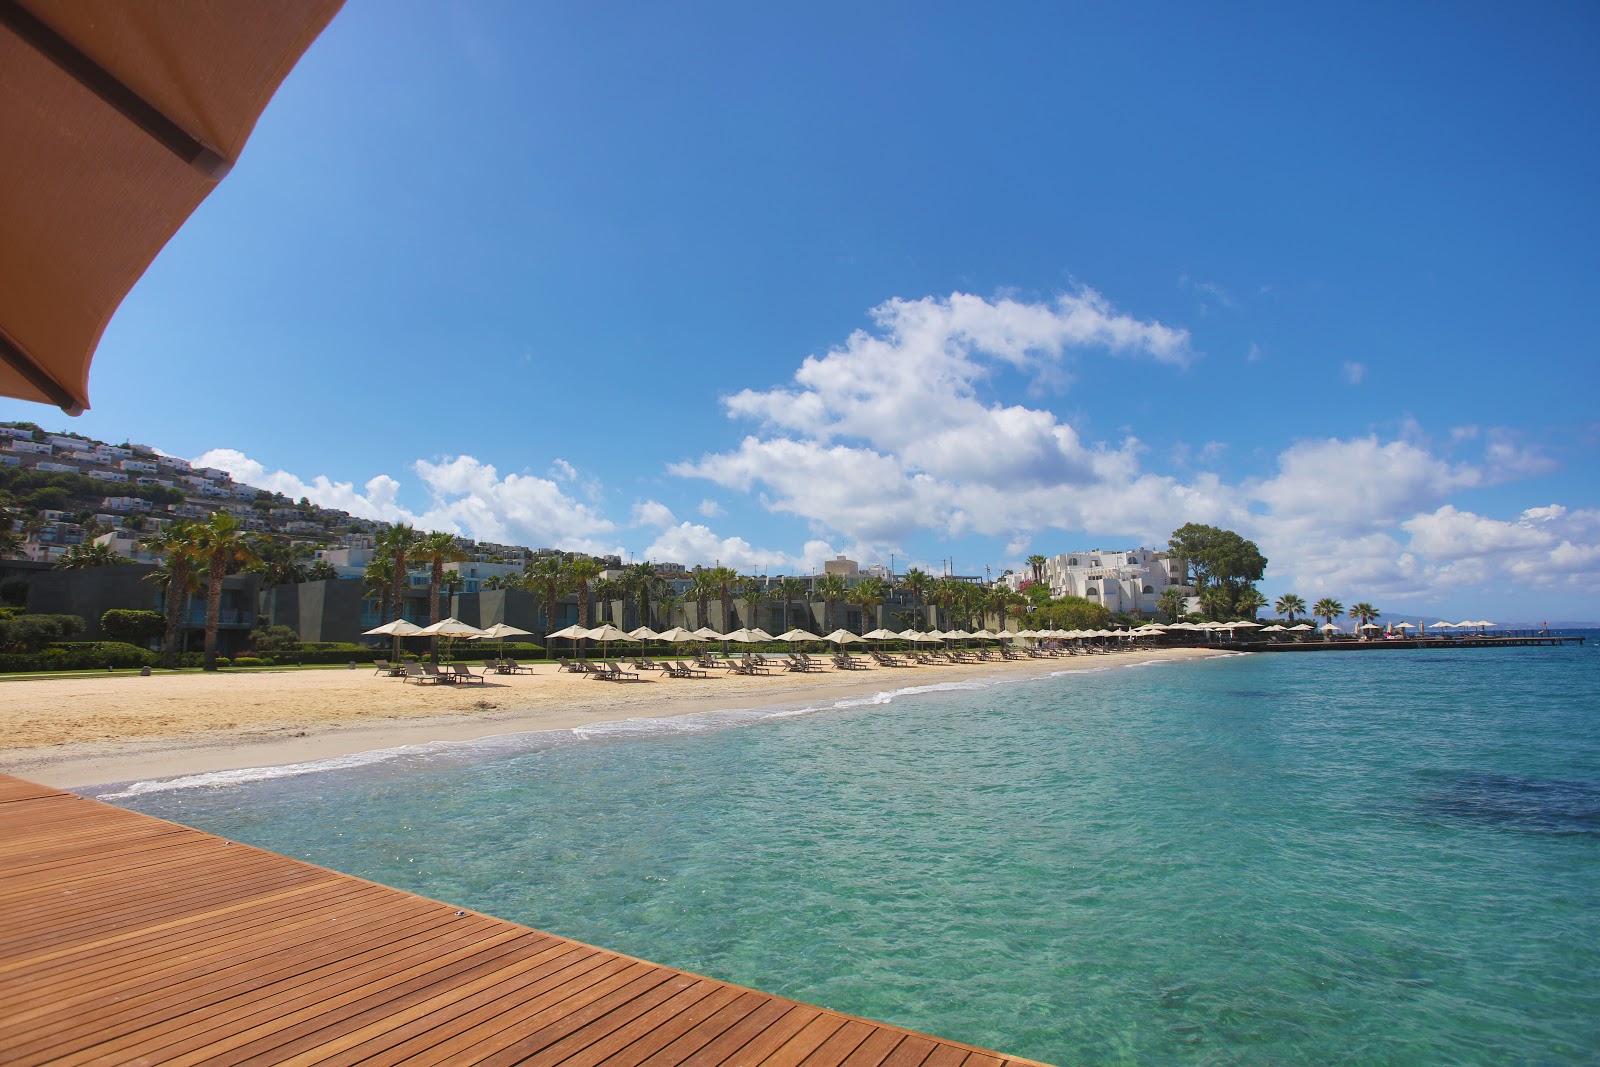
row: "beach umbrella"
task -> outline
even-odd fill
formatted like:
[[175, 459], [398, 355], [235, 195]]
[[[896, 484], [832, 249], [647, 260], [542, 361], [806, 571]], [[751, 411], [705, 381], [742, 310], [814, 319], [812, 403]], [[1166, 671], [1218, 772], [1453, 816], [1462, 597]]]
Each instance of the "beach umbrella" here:
[[741, 628], [723, 635], [725, 640], [737, 643], [751, 644], [772, 641], [777, 639], [760, 628]]
[[1340, 627], [1332, 623], [1328, 623], [1319, 628], [1324, 632], [1342, 632]]
[[725, 635], [707, 626], [703, 626], [693, 631], [696, 638], [703, 640], [726, 640]]
[[628, 632], [627, 636], [631, 639], [639, 641], [646, 641], [661, 640], [661, 635], [652, 629], [646, 626], [641, 626], [633, 630]]
[[1368, 622], [1359, 628], [1363, 630], [1379, 630], [1383, 628], [1376, 623]]
[[1255, 621], [1245, 620], [1229, 624], [1231, 628], [1257, 628], [1263, 625]]
[[1392, 624], [1393, 628], [1403, 630], [1408, 629], [1413, 627], [1414, 625], [1407, 622], [1401, 621]]
[[503, 656], [505, 638], [510, 636], [527, 635], [531, 636], [531, 632], [502, 622], [498, 622], [485, 629], [479, 634], [469, 638], [473, 640], [486, 640], [497, 639], [500, 643], [498, 655]]
[[422, 627], [403, 619], [398, 619], [364, 632], [364, 635], [403, 636], [411, 636], [421, 632]]
[[1314, 627], [1305, 623], [1301, 623], [1287, 629], [1291, 631], [1310, 631], [1314, 630]]
[[573, 624], [560, 630], [548, 634], [546, 638], [557, 638], [566, 639], [574, 643], [574, 651], [577, 647], [576, 642], [589, 636], [590, 630], [577, 624]]
[[849, 643], [858, 643], [863, 641], [863, 637], [842, 628], [834, 631], [822, 639], [842, 646]]
[[937, 642], [938, 638], [932, 636], [931, 634], [908, 629], [899, 633], [897, 637], [904, 640], [915, 643], [920, 643]]
[[891, 640], [898, 639], [900, 635], [894, 632], [881, 627], [861, 635], [864, 640]]
[[449, 617], [417, 630], [417, 636], [474, 637], [484, 634], [484, 630], [463, 622], [453, 617]]
[[819, 635], [799, 628], [793, 628], [777, 636], [774, 640], [793, 642], [822, 640]]
[[1284, 632], [1287, 628], [1277, 624], [1273, 624], [1262, 627], [1262, 633], [1277, 632]]
[[[0, 169], [0, 233], [5, 237], [0, 259], [0, 395], [57, 406], [73, 416], [88, 408], [89, 367], [103, 333], [126, 295], [182, 225], [227, 175], [277, 88], [339, 9], [341, 0], [286, 0], [270, 3], [83, 3], [76, 0], [5, 0], [0, 6], [0, 143], [7, 153]], [[159, 374], [159, 361], [147, 358], [143, 372]]]
[[602, 658], [607, 657], [609, 642], [613, 640], [624, 641], [629, 640], [629, 634], [610, 623], [606, 623], [589, 631], [587, 637], [592, 640], [599, 640], [603, 642]]
[[1442, 628], [1456, 628], [1457, 624], [1444, 621], [1436, 621], [1432, 626], [1437, 629]]

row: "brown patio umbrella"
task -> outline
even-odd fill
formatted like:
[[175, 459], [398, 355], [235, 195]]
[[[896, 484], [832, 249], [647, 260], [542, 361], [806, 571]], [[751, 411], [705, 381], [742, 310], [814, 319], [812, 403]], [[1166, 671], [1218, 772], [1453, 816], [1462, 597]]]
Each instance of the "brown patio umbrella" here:
[[125, 0], [0, 0], [0, 213], [0, 395], [53, 404], [74, 415], [88, 407], [88, 368], [101, 335], [120, 302], [166, 243], [229, 170], [271, 97], [295, 63], [339, 9], [343, 0], [166, 0], [130, 3]]

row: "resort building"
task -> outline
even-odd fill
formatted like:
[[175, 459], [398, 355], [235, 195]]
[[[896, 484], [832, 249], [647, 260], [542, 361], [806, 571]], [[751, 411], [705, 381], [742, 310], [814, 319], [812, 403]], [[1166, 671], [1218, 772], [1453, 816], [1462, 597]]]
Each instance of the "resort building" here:
[[[1185, 561], [1166, 552], [1141, 548], [1129, 550], [1093, 550], [1063, 553], [1048, 558], [1042, 567], [1042, 579], [1048, 586], [1053, 597], [1078, 596], [1099, 603], [1113, 613], [1152, 615], [1157, 612], [1161, 595], [1167, 588], [1178, 587], [1191, 597], [1195, 591], [1189, 580]], [[1035, 579], [1030, 567], [1002, 577], [1001, 582], [1015, 591]]]

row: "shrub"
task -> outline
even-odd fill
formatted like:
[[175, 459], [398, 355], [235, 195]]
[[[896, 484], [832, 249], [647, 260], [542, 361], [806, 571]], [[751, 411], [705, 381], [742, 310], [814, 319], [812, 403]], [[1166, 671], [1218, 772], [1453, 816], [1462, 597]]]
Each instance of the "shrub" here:
[[388, 658], [387, 649], [373, 649], [352, 643], [336, 642], [306, 642], [291, 652], [283, 652], [276, 657], [280, 663], [325, 664], [346, 663], [353, 661], [360, 663], [369, 663], [378, 658]]
[[[261, 658], [250, 656], [240, 656], [233, 659], [232, 666], [239, 667], [255, 667], [267, 665], [270, 661]], [[219, 657], [219, 665], [222, 661]]]
[[259, 652], [296, 652], [300, 645], [299, 635], [293, 628], [282, 625], [273, 625], [259, 628], [252, 632], [251, 639], [252, 648]]
[[70, 615], [24, 614], [0, 621], [0, 646], [11, 652], [35, 652], [52, 642], [65, 640], [83, 632], [85, 623], [79, 616]]
[[15, 608], [22, 608], [26, 606], [28, 591], [28, 581], [24, 578], [14, 578], [0, 584], [0, 603]]
[[108, 666], [125, 669], [156, 665], [158, 657], [154, 654], [127, 643], [109, 642], [65, 642], [53, 644], [36, 653], [16, 653], [0, 655], [0, 672], [94, 670], [103, 670]]
[[109, 609], [101, 615], [101, 628], [110, 640], [142, 645], [165, 632], [165, 619], [161, 613], [147, 610], [119, 609]]

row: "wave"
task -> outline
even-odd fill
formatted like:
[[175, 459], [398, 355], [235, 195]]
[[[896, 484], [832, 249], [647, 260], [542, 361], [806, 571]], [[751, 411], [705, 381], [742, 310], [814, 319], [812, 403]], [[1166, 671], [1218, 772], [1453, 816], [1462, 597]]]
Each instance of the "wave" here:
[[658, 717], [638, 717], [587, 724], [567, 729], [498, 734], [462, 741], [433, 741], [295, 763], [209, 772], [96, 787], [82, 792], [102, 800], [121, 800], [178, 790], [227, 787], [277, 779], [407, 762], [472, 761], [578, 743], [705, 732], [806, 715], [864, 707], [888, 705], [901, 698], [942, 692], [973, 691], [1008, 685], [1026, 684], [1075, 675], [1094, 674], [1181, 662], [1157, 659], [1068, 669], [1020, 678], [999, 675], [908, 686], [824, 702], [716, 710]]

